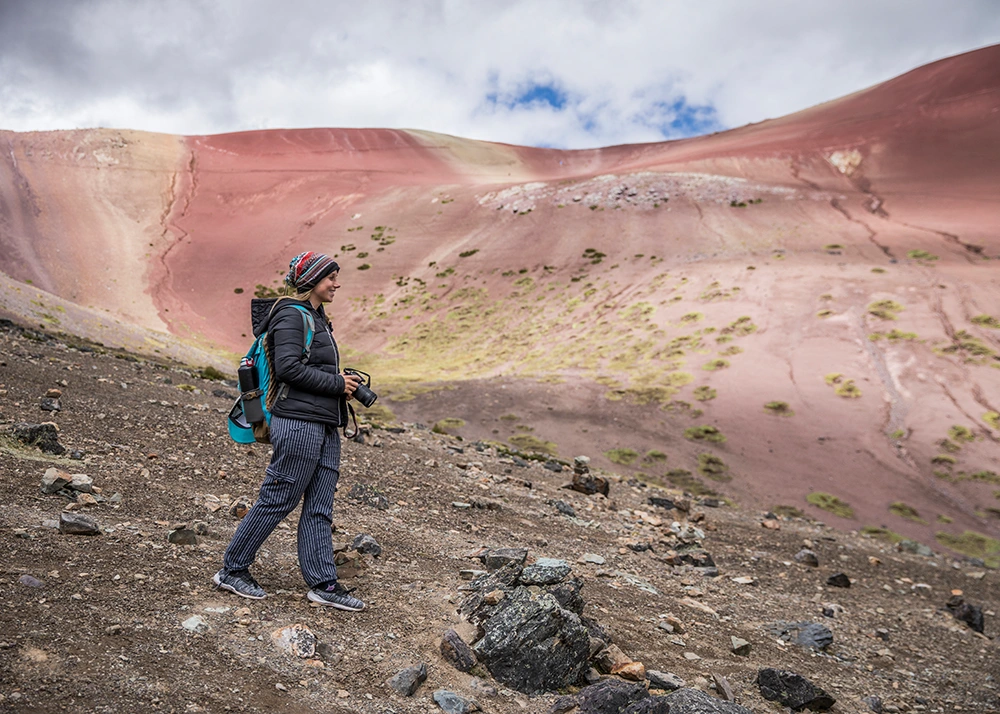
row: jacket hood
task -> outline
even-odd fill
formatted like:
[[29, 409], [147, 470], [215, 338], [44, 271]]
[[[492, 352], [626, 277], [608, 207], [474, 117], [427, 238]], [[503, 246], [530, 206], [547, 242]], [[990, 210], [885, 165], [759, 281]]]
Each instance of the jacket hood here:
[[296, 305], [303, 305], [322, 317], [326, 317], [322, 305], [318, 310], [313, 308], [309, 301], [298, 300], [294, 298], [287, 297], [285, 298], [252, 298], [251, 303], [251, 319], [254, 338], [258, 337], [266, 331], [272, 318], [287, 306]]

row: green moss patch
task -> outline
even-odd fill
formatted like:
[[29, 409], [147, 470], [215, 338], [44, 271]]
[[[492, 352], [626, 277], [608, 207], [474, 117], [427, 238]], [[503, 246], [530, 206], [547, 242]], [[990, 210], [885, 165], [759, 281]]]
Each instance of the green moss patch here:
[[685, 438], [692, 441], [703, 441], [717, 443], [725, 442], [726, 438], [717, 427], [709, 425], [691, 427], [685, 430], [684, 435]]
[[939, 256], [933, 254], [921, 249], [916, 249], [912, 250], [908, 250], [906, 254], [908, 258], [920, 261], [935, 261], [939, 259]]
[[531, 434], [517, 434], [510, 437], [508, 441], [515, 446], [527, 452], [543, 454], [555, 456], [557, 453], [557, 445], [553, 442], [541, 439]]
[[834, 390], [835, 394], [844, 398], [859, 398], [862, 394], [861, 389], [857, 387], [853, 379], [845, 379], [836, 385]]
[[863, 534], [893, 544], [901, 542], [905, 538], [901, 535], [884, 527], [869, 526], [865, 526], [859, 530]]
[[780, 517], [795, 518], [804, 518], [805, 514], [802, 510], [796, 507], [788, 505], [777, 505], [771, 508], [771, 512]]
[[703, 364], [703, 369], [709, 371], [717, 371], [723, 369], [728, 368], [730, 365], [729, 361], [724, 359], [719, 358], [719, 359], [712, 360], [704, 365]]
[[968, 443], [974, 441], [976, 437], [975, 433], [968, 427], [961, 425], [953, 425], [948, 432], [950, 438], [957, 442], [961, 442]]
[[643, 463], [650, 464], [661, 463], [667, 461], [668, 457], [667, 454], [657, 450], [650, 450], [642, 458]]
[[790, 408], [787, 402], [779, 401], [772, 401], [764, 404], [764, 408], [766, 412], [781, 416], [793, 416], [794, 412]]
[[433, 425], [432, 430], [434, 433], [445, 434], [449, 434], [465, 426], [466, 422], [459, 418], [448, 417], [438, 421]]
[[695, 496], [718, 496], [719, 493], [709, 487], [696, 477], [689, 471], [681, 469], [676, 469], [667, 472], [665, 475], [666, 480], [673, 486], [683, 491], [689, 492]]
[[839, 517], [847, 519], [854, 518], [854, 512], [852, 507], [847, 503], [832, 494], [820, 492], [809, 493], [806, 498], [807, 502], [823, 510]]
[[701, 401], [708, 401], [716, 398], [717, 392], [715, 389], [705, 385], [697, 387], [693, 391], [693, 395], [696, 400]]
[[993, 411], [989, 411], [982, 416], [983, 421], [991, 427], [991, 428], [1000, 430], [1000, 413]]
[[722, 482], [727, 482], [733, 478], [728, 474], [729, 468], [721, 458], [713, 454], [707, 453], [702, 453], [698, 455], [698, 472], [707, 477], [715, 481]]
[[635, 462], [639, 455], [635, 450], [627, 448], [616, 448], [604, 452], [604, 455], [613, 463], [626, 466], [629, 466]]
[[1000, 541], [989, 536], [973, 531], [966, 530], [960, 536], [941, 531], [936, 534], [937, 541], [946, 547], [968, 556], [982, 559], [988, 567], [995, 568], [1000, 567]]
[[889, 512], [895, 515], [911, 521], [923, 524], [927, 523], [919, 514], [916, 509], [902, 502], [898, 501], [893, 503], [889, 506]]
[[883, 320], [895, 320], [897, 317], [897, 313], [903, 311], [904, 307], [900, 304], [892, 300], [880, 300], [870, 304], [867, 309], [868, 314]]
[[974, 324], [992, 329], [1000, 329], [1000, 321], [995, 317], [984, 314], [971, 317], [971, 322]]

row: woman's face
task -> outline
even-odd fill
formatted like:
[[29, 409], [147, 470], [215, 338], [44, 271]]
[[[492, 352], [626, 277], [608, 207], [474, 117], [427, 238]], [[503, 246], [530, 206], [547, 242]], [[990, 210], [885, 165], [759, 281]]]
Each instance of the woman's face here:
[[331, 302], [335, 293], [340, 286], [338, 281], [339, 275], [339, 271], [333, 271], [319, 282], [315, 287], [312, 293], [322, 302]]

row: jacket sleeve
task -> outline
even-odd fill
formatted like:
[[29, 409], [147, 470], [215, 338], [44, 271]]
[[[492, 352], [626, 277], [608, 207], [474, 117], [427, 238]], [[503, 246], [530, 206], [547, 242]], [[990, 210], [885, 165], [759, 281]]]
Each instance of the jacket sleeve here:
[[340, 375], [323, 369], [318, 365], [312, 365], [302, 362], [302, 352], [305, 338], [303, 319], [298, 310], [288, 308], [275, 315], [269, 328], [269, 333], [273, 340], [273, 362], [275, 375], [279, 381], [286, 383], [304, 392], [321, 395], [342, 395], [344, 391], [344, 378]]

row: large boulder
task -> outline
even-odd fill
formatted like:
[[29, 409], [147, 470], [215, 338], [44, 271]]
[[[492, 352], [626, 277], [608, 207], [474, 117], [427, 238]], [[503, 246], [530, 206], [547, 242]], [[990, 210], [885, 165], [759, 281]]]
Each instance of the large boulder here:
[[834, 705], [836, 700], [819, 687], [806, 678], [793, 672], [771, 668], [759, 669], [757, 683], [763, 697], [771, 701], [776, 701], [788, 707], [797, 712], [807, 708], [814, 711], [827, 711]]
[[683, 688], [661, 698], [669, 705], [669, 714], [754, 714], [751, 710], [732, 702], [723, 701], [697, 689]]
[[39, 424], [33, 424], [24, 422], [12, 425], [11, 431], [14, 438], [27, 445], [36, 447], [45, 453], [56, 455], [63, 455], [67, 449], [58, 442], [58, 426], [52, 422], [47, 422]]
[[578, 615], [561, 607], [556, 598], [546, 592], [534, 593], [523, 587], [513, 590], [493, 607], [490, 616], [480, 623], [485, 635], [472, 648], [495, 679], [512, 688], [527, 694], [534, 694], [561, 689], [578, 682], [586, 669], [590, 653], [590, 635]]
[[631, 713], [646, 710], [632, 710], [634, 705], [651, 698], [648, 692], [641, 683], [632, 683], [613, 678], [601, 681], [583, 688], [577, 694], [561, 697], [555, 701], [550, 710], [552, 714], [571, 711], [576, 707], [574, 714], [623, 714], [627, 711]]

